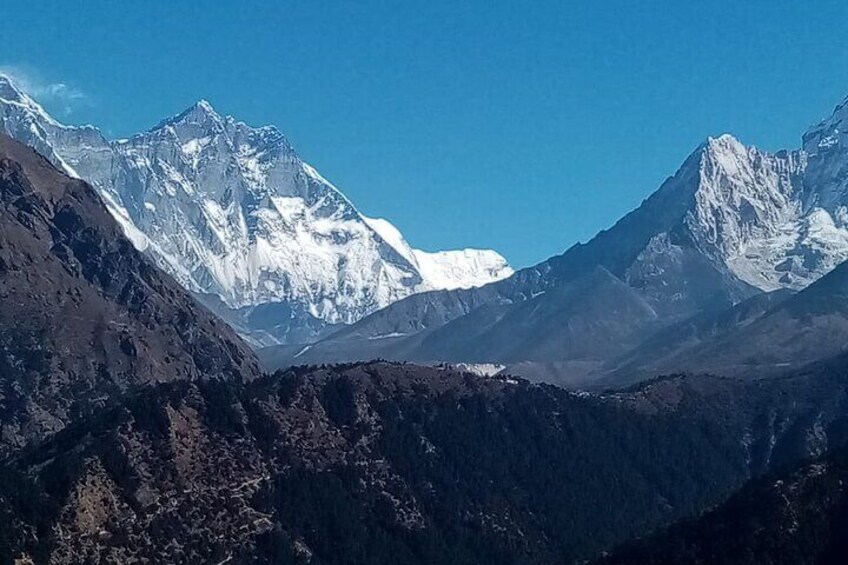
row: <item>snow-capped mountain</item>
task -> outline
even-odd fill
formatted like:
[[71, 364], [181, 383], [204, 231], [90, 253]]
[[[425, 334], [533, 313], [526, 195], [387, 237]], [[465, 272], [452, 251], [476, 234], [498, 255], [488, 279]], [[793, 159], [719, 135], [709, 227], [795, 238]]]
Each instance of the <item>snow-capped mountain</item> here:
[[709, 141], [702, 160], [701, 185], [696, 193], [696, 203], [687, 220], [691, 229], [705, 248], [713, 248], [738, 278], [762, 290], [769, 291], [781, 288], [802, 289], [848, 259], [848, 192], [845, 187], [848, 170], [848, 153], [838, 130], [845, 104], [838, 106], [832, 117], [811, 129], [804, 135], [803, 149], [770, 154], [743, 145], [728, 135]]
[[363, 217], [370, 227], [403, 256], [409, 263], [413, 265], [433, 289], [454, 289], [479, 287], [493, 281], [503, 279], [513, 273], [503, 257], [493, 250], [468, 249], [434, 252], [430, 252], [414, 249], [407, 243], [398, 229], [385, 219]]
[[[298, 362], [341, 361], [379, 357], [408, 360], [506, 364], [514, 371], [517, 364], [541, 364], [546, 379], [559, 370], [568, 383], [598, 374], [657, 331], [699, 314], [722, 312], [762, 292], [780, 289], [799, 290], [819, 279], [848, 258], [848, 133], [848, 98], [830, 116], [804, 134], [802, 148], [771, 153], [744, 145], [729, 134], [708, 139], [696, 148], [675, 173], [634, 210], [591, 239], [507, 279], [478, 288], [420, 294], [406, 298], [315, 344], [298, 358]], [[268, 351], [265, 359], [288, 361], [287, 350]]]
[[365, 315], [413, 293], [444, 288], [468, 288], [507, 277], [513, 273], [503, 257], [490, 250], [469, 250], [428, 253], [413, 249], [390, 222], [365, 218], [339, 190], [299, 157], [276, 127], [253, 128], [228, 116], [223, 118], [204, 100], [149, 130], [126, 139], [108, 140], [94, 126], [68, 127], [55, 120], [8, 78], [0, 76], [0, 108], [3, 131], [35, 148], [70, 174], [83, 178], [97, 188], [109, 209], [134, 243], [190, 291], [219, 299], [227, 308], [244, 313], [260, 305], [283, 304], [290, 320], [281, 320], [265, 336], [266, 341], [283, 340], [303, 323], [351, 324]]

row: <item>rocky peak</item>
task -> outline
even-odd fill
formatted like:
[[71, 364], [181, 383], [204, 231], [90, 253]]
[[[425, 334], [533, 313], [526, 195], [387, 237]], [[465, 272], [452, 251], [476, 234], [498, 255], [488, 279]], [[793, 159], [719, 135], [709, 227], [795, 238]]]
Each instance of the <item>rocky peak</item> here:
[[837, 105], [829, 116], [807, 130], [802, 137], [803, 150], [810, 156], [815, 156], [835, 151], [844, 146], [845, 136], [848, 131], [848, 123], [846, 119], [848, 115], [848, 96]]
[[223, 126], [224, 120], [215, 110], [207, 100], [201, 99], [178, 114], [172, 117], [163, 120], [160, 124], [153, 128], [154, 131], [169, 126], [173, 127], [182, 126], [194, 126], [207, 129], [215, 128], [219, 128]]
[[804, 183], [805, 201], [809, 207], [820, 207], [832, 214], [841, 214], [848, 202], [848, 128], [848, 97], [834, 109], [830, 116], [809, 129], [803, 136], [803, 147], [808, 156], [808, 165]]
[[715, 246], [724, 257], [732, 257], [742, 251], [748, 241], [776, 234], [785, 222], [800, 212], [796, 198], [798, 190], [798, 175], [803, 169], [803, 159], [795, 152], [779, 156], [763, 152], [754, 147], [746, 147], [733, 136], [726, 134], [716, 138], [709, 138], [702, 147], [699, 167], [699, 183], [694, 196], [694, 206], [687, 216], [687, 222], [702, 244]]
[[214, 296], [240, 314], [235, 324], [247, 328], [253, 323], [240, 317], [263, 305], [278, 305], [284, 319], [262, 330], [262, 340], [286, 339], [293, 327], [321, 327], [328, 323], [348, 323], [413, 293], [448, 286], [475, 286], [510, 275], [509, 267], [490, 269], [497, 257], [468, 253], [423, 254], [420, 262], [406, 260], [403, 250], [381, 236], [337, 188], [300, 159], [283, 134], [273, 126], [254, 128], [231, 117], [223, 117], [204, 99], [151, 129], [124, 140], [108, 141], [95, 129], [60, 125], [36, 106], [26, 106], [0, 99], [0, 129], [40, 152], [71, 175], [85, 179], [93, 185], [133, 243], [192, 292]]
[[22, 101], [23, 97], [22, 93], [17, 88], [10, 77], [0, 74], [0, 98], [1, 98], [7, 101]]

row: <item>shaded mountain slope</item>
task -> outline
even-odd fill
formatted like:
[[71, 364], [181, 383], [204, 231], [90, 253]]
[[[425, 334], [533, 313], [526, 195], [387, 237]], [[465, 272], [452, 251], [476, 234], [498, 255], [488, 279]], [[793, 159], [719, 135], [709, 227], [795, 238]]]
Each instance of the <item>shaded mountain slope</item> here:
[[520, 360], [548, 359], [559, 356], [574, 359], [595, 359], [608, 355], [611, 350], [624, 350], [638, 342], [637, 332], [657, 321], [658, 315], [641, 295], [602, 267], [598, 267], [585, 276], [547, 291], [531, 299], [502, 309], [501, 315], [492, 317], [490, 312], [480, 309], [437, 330], [423, 340], [421, 350], [430, 360], [510, 362]]
[[183, 289], [137, 253], [89, 185], [61, 174], [42, 156], [5, 136], [0, 136], [0, 431], [0, 452], [52, 432], [135, 384], [186, 379], [250, 379], [259, 374], [254, 356], [232, 331], [195, 302]]
[[726, 375], [750, 377], [795, 371], [808, 364], [836, 356], [848, 350], [848, 264], [842, 264], [807, 288], [793, 295], [771, 293], [753, 298], [719, 315], [704, 314], [660, 333], [642, 345], [601, 381], [608, 385], [620, 385], [652, 374], [680, 371], [707, 371]]
[[809, 463], [794, 471], [782, 473], [754, 481], [724, 504], [696, 521], [680, 523], [666, 532], [623, 547], [611, 557], [600, 562], [605, 565], [666, 565], [839, 565], [845, 562], [848, 548], [848, 455], [843, 451], [836, 455]]
[[[339, 352], [354, 350], [361, 356], [380, 357], [385, 351], [382, 344], [366, 344], [361, 340], [439, 331], [446, 342], [462, 343], [467, 339], [463, 329], [476, 324], [474, 310], [483, 306], [514, 313], [507, 317], [518, 342], [530, 343], [540, 336], [564, 330], [564, 335], [550, 338], [552, 342], [569, 340], [569, 317], [564, 317], [557, 328], [536, 326], [533, 306], [524, 308], [516, 304], [549, 292], [548, 308], [566, 313], [570, 305], [553, 303], [557, 294], [551, 291], [589, 277], [600, 268], [627, 286], [634, 299], [645, 303], [655, 316], [654, 331], [703, 311], [720, 311], [761, 291], [731, 269], [727, 257], [730, 235], [715, 227], [717, 206], [727, 214], [737, 214], [747, 201], [738, 194], [742, 192], [752, 199], [765, 184], [773, 191], [791, 192], [790, 180], [795, 170], [793, 163], [746, 148], [728, 136], [708, 140], [689, 157], [674, 176], [670, 178], [638, 208], [585, 244], [576, 244], [561, 255], [513, 275], [510, 279], [462, 292], [432, 292], [410, 297], [375, 313], [311, 346], [312, 359], [338, 359]], [[469, 342], [469, 348], [454, 347], [451, 353], [427, 349], [425, 343], [434, 338], [424, 335], [409, 339], [402, 349], [407, 359], [451, 361], [483, 360], [491, 362], [504, 357], [500, 344], [487, 345], [485, 340]], [[510, 362], [584, 361], [579, 357], [597, 342], [597, 335], [590, 332], [586, 346], [555, 348], [507, 356]], [[619, 341], [622, 321], [616, 308], [595, 310], [596, 326], [615, 329], [603, 340], [611, 343]], [[294, 350], [281, 348], [262, 355], [285, 365]], [[756, 214], [734, 226], [736, 234], [748, 233], [745, 222], [757, 222]], [[472, 316], [466, 323], [458, 323], [454, 334], [448, 323], [463, 316]], [[612, 348], [601, 361], [607, 361], [624, 352], [623, 348]], [[360, 347], [347, 347], [342, 341], [360, 340]], [[638, 340], [627, 338], [627, 342], [635, 346]]]
[[[485, 362], [508, 363], [527, 359], [534, 360], [561, 356], [592, 363], [600, 363], [613, 351], [623, 352], [636, 345], [642, 338], [642, 333], [657, 323], [658, 315], [641, 295], [602, 267], [597, 267], [586, 275], [543, 292], [526, 300], [484, 304], [465, 315], [432, 330], [404, 335], [400, 333], [354, 340], [350, 335], [344, 339], [329, 338], [327, 345], [319, 342], [305, 351], [284, 350], [290, 355], [294, 352], [299, 362], [316, 362], [352, 358], [359, 360], [378, 358], [424, 362], [444, 361], [453, 362]], [[282, 351], [275, 348], [259, 352], [267, 365], [272, 366], [282, 363], [265, 354]]]
[[[803, 135], [803, 149], [770, 153], [746, 146], [728, 134], [706, 140], [658, 190], [609, 229], [530, 269], [522, 270], [508, 280], [461, 293], [433, 292], [400, 301], [312, 345], [308, 351], [311, 360], [380, 357], [433, 361], [502, 363], [541, 376], [551, 368], [566, 382], [594, 381], [623, 362], [622, 371], [642, 363], [641, 379], [656, 367], [674, 370], [677, 366], [645, 357], [650, 350], [637, 348], [644, 339], [651, 348], [661, 337], [651, 340], [651, 333], [691, 319], [698, 324], [727, 310], [762, 291], [802, 290], [848, 258], [848, 195], [843, 183], [848, 153], [840, 126], [848, 112], [848, 104], [842, 102], [829, 117]], [[626, 286], [657, 315], [650, 327], [632, 323], [632, 337], [621, 332], [631, 321], [618, 310], [619, 302], [611, 300], [609, 309], [594, 309], [593, 330], [584, 332], [586, 344], [576, 344], [583, 309], [555, 302], [556, 290], [588, 277], [596, 269], [604, 269]], [[292, 362], [302, 348], [268, 350], [262, 357], [277, 366]], [[561, 314], [558, 325], [539, 315], [534, 303]], [[808, 349], [800, 360], [801, 364], [838, 351]], [[761, 361], [741, 355], [728, 361], [745, 370]], [[772, 371], [782, 362], [764, 358], [761, 374]], [[705, 334], [677, 344], [687, 350], [709, 336]], [[601, 355], [585, 355], [605, 342], [614, 345]], [[758, 342], [763, 351], [778, 351], [784, 345]], [[661, 348], [652, 353], [674, 357], [674, 351]], [[533, 347], [542, 337], [552, 347]], [[723, 354], [717, 351], [710, 354], [714, 360]], [[599, 337], [605, 327], [610, 335]], [[511, 336], [507, 343], [498, 336]]]
[[487, 379], [437, 368], [375, 363], [318, 369], [300, 368], [245, 383], [230, 381], [175, 381], [125, 395], [119, 404], [77, 421], [50, 440], [22, 451], [1, 465], [0, 557], [28, 555], [37, 562], [69, 563], [87, 560], [254, 563], [561, 563], [583, 558], [721, 502], [750, 477], [846, 443], [848, 424], [848, 383], [844, 370], [754, 384], [709, 377], [662, 379], [629, 391], [598, 397], [583, 396], [506, 377]]
[[621, 384], [638, 381], [659, 374], [677, 371], [694, 370], [707, 370], [707, 367], [697, 367], [686, 361], [692, 352], [743, 327], [753, 323], [793, 295], [793, 291], [784, 289], [754, 296], [729, 308], [716, 311], [706, 311], [662, 329], [621, 357], [607, 363], [597, 370], [600, 385]]

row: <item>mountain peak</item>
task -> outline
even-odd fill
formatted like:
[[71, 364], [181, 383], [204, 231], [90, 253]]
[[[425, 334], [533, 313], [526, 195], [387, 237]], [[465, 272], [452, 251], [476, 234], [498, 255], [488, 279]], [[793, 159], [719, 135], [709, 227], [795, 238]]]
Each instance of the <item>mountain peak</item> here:
[[13, 78], [7, 75], [0, 73], [0, 101], [15, 104], [25, 108], [29, 111], [37, 113], [43, 118], [55, 125], [56, 123], [43, 109], [39, 104], [29, 96]]
[[209, 101], [205, 99], [199, 99], [195, 104], [191, 106], [190, 110], [194, 112], [210, 116], [220, 117], [218, 113], [214, 109]]
[[[470, 252], [423, 253], [408, 247], [396, 249], [370, 229], [349, 200], [312, 168], [302, 162], [281, 132], [274, 126], [256, 128], [217, 113], [210, 102], [202, 98], [178, 114], [126, 140], [111, 141], [74, 126], [55, 124], [24, 93], [21, 101], [2, 101], [9, 111], [0, 112], [0, 129], [32, 146], [71, 175], [91, 181], [132, 241], [190, 290], [218, 297], [227, 308], [285, 303], [291, 311], [276, 321], [272, 331], [263, 326], [259, 340], [310, 339], [326, 325], [350, 322], [413, 293], [439, 288], [476, 286], [512, 274], [504, 258], [492, 253]], [[252, 332], [254, 322], [227, 309], [233, 324]]]
[[12, 101], [21, 100], [24, 96], [21, 90], [16, 85], [12, 78], [7, 75], [0, 73], [0, 98]]
[[201, 99], [196, 102], [178, 114], [165, 120], [152, 129], [157, 130], [167, 126], [186, 123], [201, 125], [213, 124], [223, 124], [223, 119], [206, 99]]
[[746, 147], [735, 137], [731, 134], [725, 133], [715, 137], [709, 136], [704, 145], [707, 148], [712, 151], [724, 152], [743, 153], [747, 151]]

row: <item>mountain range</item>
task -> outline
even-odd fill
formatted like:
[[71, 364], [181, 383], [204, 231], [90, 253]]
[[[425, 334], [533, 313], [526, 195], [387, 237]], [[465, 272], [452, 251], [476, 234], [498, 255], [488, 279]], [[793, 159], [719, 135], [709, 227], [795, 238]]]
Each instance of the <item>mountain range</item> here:
[[[846, 274], [833, 270], [848, 257], [848, 146], [841, 126], [848, 112], [848, 99], [802, 136], [802, 149], [772, 153], [745, 146], [729, 134], [706, 140], [687, 158], [678, 171], [636, 209], [591, 239], [535, 266], [517, 271], [512, 277], [479, 288], [429, 292], [410, 296], [304, 347], [271, 347], [259, 354], [271, 368], [295, 362], [339, 361], [380, 358], [425, 362], [482, 363], [495, 365], [534, 378], [582, 387], [628, 381], [662, 371], [720, 368], [721, 363], [731, 372], [759, 372], [814, 360], [814, 354], [793, 358], [801, 343], [792, 343], [798, 332], [804, 333], [805, 305], [813, 305], [826, 287], [836, 294]], [[740, 352], [734, 361], [726, 347], [716, 346], [709, 360], [704, 343], [697, 363], [688, 363], [694, 341], [717, 340], [720, 334]], [[690, 342], [677, 341], [678, 349], [664, 335], [713, 320], [725, 325], [711, 325], [711, 335], [691, 336]], [[742, 326], [761, 316], [763, 320], [747, 331], [763, 331], [756, 346], [745, 352]], [[841, 338], [820, 347], [836, 354], [846, 343]], [[786, 303], [781, 314], [770, 312], [781, 300], [796, 291], [800, 294]], [[820, 285], [810, 285], [833, 271], [833, 277]], [[776, 323], [771, 330], [755, 329]]]
[[255, 344], [310, 341], [334, 325], [347, 324], [410, 294], [427, 290], [471, 287], [509, 276], [513, 272], [503, 257], [493, 251], [469, 249], [431, 253], [412, 248], [389, 221], [363, 216], [341, 192], [297, 155], [286, 138], [275, 126], [252, 128], [232, 117], [222, 117], [203, 99], [183, 112], [127, 139], [109, 140], [94, 126], [70, 126], [59, 123], [8, 77], [0, 76], [0, 130], [31, 146], [71, 176], [84, 179], [93, 186], [135, 246]]
[[[298, 363], [362, 361], [377, 358], [424, 363], [446, 362], [502, 368], [529, 378], [586, 388], [628, 383], [662, 372], [710, 370], [726, 374], [768, 374], [841, 352], [843, 340], [805, 345], [807, 321], [811, 316], [842, 336], [841, 318], [806, 312], [804, 306], [826, 299], [805, 297], [840, 287], [841, 273], [833, 269], [848, 257], [848, 152], [840, 127], [848, 112], [846, 100], [802, 136], [801, 149], [771, 153], [744, 145], [728, 134], [706, 140], [643, 204], [597, 236], [539, 264], [514, 273], [502, 257], [491, 251], [470, 250], [429, 253], [412, 248], [391, 222], [362, 215], [346, 197], [296, 154], [285, 137], [274, 127], [253, 128], [217, 113], [205, 100], [129, 139], [107, 140], [95, 127], [61, 125], [7, 78], [0, 78], [0, 107], [4, 132], [36, 149], [70, 176], [85, 179], [94, 187], [133, 244], [256, 347], [263, 363], [272, 369]], [[812, 285], [833, 271], [828, 283]]]
[[[410, 358], [427, 347], [497, 367], [519, 357], [540, 367], [570, 363], [566, 378], [591, 374], [605, 392], [575, 392], [505, 374], [485, 376], [443, 365], [376, 362], [294, 367], [265, 374], [251, 348], [201, 302], [212, 302], [172, 278], [99, 188], [78, 177], [77, 162], [62, 163], [0, 133], [0, 563], [64, 563], [97, 562], [381, 564], [475, 563], [837, 563], [843, 549], [845, 453], [848, 442], [848, 358], [842, 351], [848, 324], [848, 268], [804, 235], [798, 249], [814, 258], [776, 278], [787, 288], [772, 289], [741, 276], [740, 264], [706, 251], [709, 238], [693, 227], [686, 189], [695, 201], [719, 149], [736, 147], [728, 137], [710, 141], [638, 210], [590, 242], [499, 282], [476, 288], [418, 293], [365, 317], [316, 343], [292, 345], [301, 359], [335, 343], [340, 357], [356, 355], [355, 344], [403, 347]], [[803, 151], [792, 157], [803, 166], [780, 177], [798, 187], [812, 181], [814, 156]], [[648, 377], [682, 365], [699, 374]], [[771, 156], [767, 169], [774, 172], [784, 157]], [[803, 217], [822, 216], [818, 203]], [[768, 262], [751, 252], [751, 265]]]

